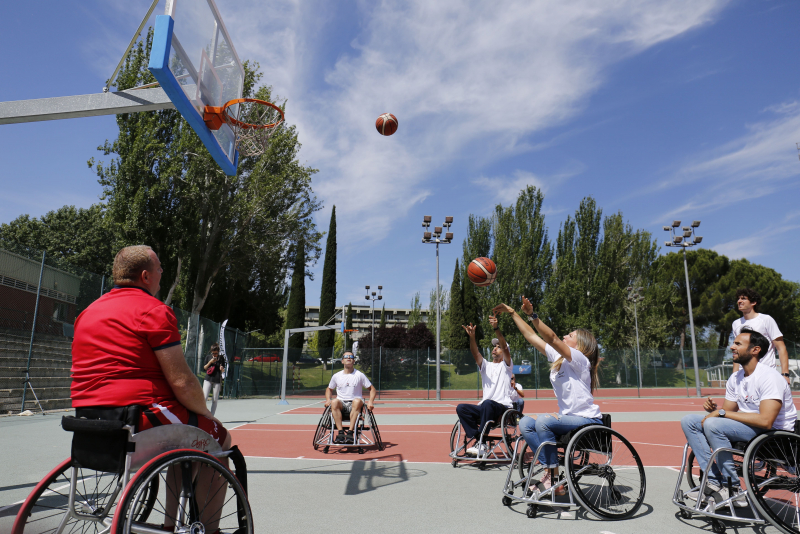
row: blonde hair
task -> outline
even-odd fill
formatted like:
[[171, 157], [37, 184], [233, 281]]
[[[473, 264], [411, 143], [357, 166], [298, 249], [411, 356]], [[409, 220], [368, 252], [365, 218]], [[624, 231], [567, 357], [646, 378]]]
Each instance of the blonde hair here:
[[153, 266], [153, 262], [149, 252], [153, 249], [146, 245], [137, 245], [122, 248], [115, 257], [113, 265], [112, 274], [113, 280], [115, 285], [131, 285], [138, 282], [143, 270], [150, 270]]
[[[588, 358], [590, 362], [590, 392], [599, 387], [598, 366], [599, 368], [599, 351], [596, 339], [590, 331], [582, 328], [575, 329], [576, 339], [576, 348]], [[551, 365], [551, 370], [559, 371], [565, 358], [562, 356]]]

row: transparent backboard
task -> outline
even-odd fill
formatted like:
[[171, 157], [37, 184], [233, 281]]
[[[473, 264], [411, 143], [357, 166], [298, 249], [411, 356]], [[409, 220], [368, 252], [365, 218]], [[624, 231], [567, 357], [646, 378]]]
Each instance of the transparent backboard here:
[[[217, 8], [213, 0], [165, 0], [165, 14], [156, 17], [154, 36], [149, 65], [151, 71], [180, 112], [202, 140], [211, 154], [226, 174], [235, 175], [238, 161], [234, 133], [226, 123], [218, 130], [210, 130], [203, 121], [204, 107], [209, 106], [222, 107], [226, 102], [243, 97], [244, 70]], [[228, 109], [235, 116], [237, 110], [235, 105]]]

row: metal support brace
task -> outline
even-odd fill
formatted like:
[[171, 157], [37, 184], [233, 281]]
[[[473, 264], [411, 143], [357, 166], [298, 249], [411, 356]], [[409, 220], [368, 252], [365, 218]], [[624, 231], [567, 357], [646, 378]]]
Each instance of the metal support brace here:
[[162, 88], [145, 89], [83, 95], [3, 102], [0, 102], [0, 124], [11, 124], [118, 114], [174, 109], [173, 104]]

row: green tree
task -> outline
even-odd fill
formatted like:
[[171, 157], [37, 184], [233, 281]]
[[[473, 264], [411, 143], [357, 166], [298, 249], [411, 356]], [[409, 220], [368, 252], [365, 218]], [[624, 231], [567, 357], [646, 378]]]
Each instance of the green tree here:
[[[287, 310], [286, 328], [291, 329], [304, 327], [305, 315], [305, 289], [306, 263], [304, 245], [304, 241], [300, 240], [295, 247], [294, 252], [294, 266]], [[289, 340], [289, 349], [295, 349], [299, 352], [303, 348], [304, 340], [304, 335], [301, 333], [296, 333], [291, 336]]]
[[[333, 205], [326, 244], [321, 285], [321, 293], [319, 313], [319, 326], [325, 325], [335, 312], [336, 302], [336, 291], [337, 275], [336, 270], [337, 252], [336, 229], [336, 209]], [[330, 360], [335, 338], [335, 330], [320, 331], [319, 340], [319, 345], [321, 349], [320, 357], [325, 364]]]
[[[352, 307], [352, 303], [348, 303], [346, 310], [346, 330], [353, 330]], [[352, 332], [346, 332], [346, 342], [344, 346], [344, 350], [348, 351], [352, 350], [353, 341], [352, 336]]]
[[379, 328], [386, 328], [386, 316], [385, 305], [384, 303], [381, 311], [379, 324]]
[[414, 296], [411, 301], [411, 311], [409, 315], [408, 322], [408, 329], [412, 328], [416, 325], [422, 321], [421, 314], [421, 310], [420, 295], [418, 291]]
[[465, 350], [469, 349], [469, 340], [464, 331], [462, 325], [467, 324], [465, 320], [461, 268], [457, 259], [450, 291], [448, 331], [443, 337], [446, 340], [448, 348], [452, 350]]

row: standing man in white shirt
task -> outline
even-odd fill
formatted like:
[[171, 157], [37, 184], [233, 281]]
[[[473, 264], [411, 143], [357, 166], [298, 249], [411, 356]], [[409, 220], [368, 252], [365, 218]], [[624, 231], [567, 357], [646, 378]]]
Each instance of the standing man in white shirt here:
[[[791, 384], [790, 379], [788, 353], [781, 333], [776, 322], [771, 316], [757, 312], [762, 299], [758, 292], [749, 288], [742, 288], [737, 290], [736, 296], [738, 309], [743, 314], [742, 318], [735, 320], [732, 325], [732, 331], [734, 338], [747, 327], [765, 336], [769, 342], [769, 347], [767, 351], [759, 360], [760, 365], [772, 367], [779, 371], [787, 383]], [[738, 371], [739, 365], [734, 362], [733, 373]], [[775, 361], [777, 352], [779, 362]]]
[[[707, 471], [712, 450], [731, 447], [731, 442], [745, 442], [770, 429], [793, 431], [797, 415], [790, 388], [774, 368], [760, 363], [760, 356], [767, 353], [769, 343], [768, 338], [746, 326], [735, 338], [731, 347], [734, 362], [742, 367], [728, 379], [723, 407], [719, 410], [716, 403], [709, 397], [703, 407], [708, 414], [704, 417], [692, 413], [681, 420], [681, 427], [702, 471]], [[717, 463], [710, 466], [706, 493], [714, 496], [715, 502], [722, 502], [733, 496], [735, 507], [747, 507], [731, 453], [721, 451], [717, 457]], [[726, 485], [730, 478], [734, 492], [739, 492], [739, 496], [729, 494]], [[690, 491], [685, 495], [695, 501], [698, 497], [698, 491]]]
[[[325, 407], [330, 406], [338, 434], [334, 441], [337, 444], [354, 443], [353, 423], [357, 414], [361, 412], [364, 402], [362, 394], [364, 389], [369, 390], [370, 396], [366, 404], [371, 412], [374, 408], [374, 402], [376, 395], [376, 390], [366, 376], [360, 371], [354, 369], [354, 354], [347, 350], [342, 357], [344, 369], [333, 375], [325, 393], [326, 397]], [[343, 414], [348, 414], [351, 422], [350, 429], [345, 432], [342, 424]], [[337, 398], [332, 400], [332, 393], [336, 394]]]
[[[512, 405], [509, 395], [510, 383], [513, 367], [507, 344], [497, 324], [497, 320], [494, 316], [490, 316], [489, 320], [498, 338], [493, 339], [492, 362], [487, 362], [480, 353], [475, 337], [476, 326], [471, 325], [467, 326], [462, 325], [470, 340], [470, 349], [476, 364], [479, 368], [483, 387], [483, 397], [479, 405], [465, 404], [458, 404], [456, 411], [465, 434], [468, 439], [473, 439], [479, 437], [487, 421], [493, 421], [499, 425], [502, 416]], [[470, 447], [466, 453], [481, 456], [486, 450], [482, 444], [483, 451]]]

